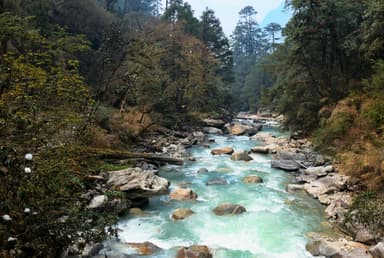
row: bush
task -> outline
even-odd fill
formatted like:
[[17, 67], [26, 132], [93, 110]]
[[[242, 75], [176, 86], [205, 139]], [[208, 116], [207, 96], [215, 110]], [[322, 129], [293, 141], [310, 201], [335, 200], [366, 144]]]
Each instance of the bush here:
[[345, 221], [346, 223], [351, 222], [358, 223], [370, 228], [381, 231], [384, 230], [384, 199], [382, 198], [375, 192], [367, 191], [369, 192], [364, 192], [360, 194], [354, 198], [353, 203], [348, 213], [347, 213]]

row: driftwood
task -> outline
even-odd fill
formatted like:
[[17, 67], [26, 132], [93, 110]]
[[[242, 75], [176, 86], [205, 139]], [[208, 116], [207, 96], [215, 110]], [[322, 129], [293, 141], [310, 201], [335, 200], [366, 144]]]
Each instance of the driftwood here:
[[163, 156], [150, 153], [139, 153], [124, 151], [111, 150], [99, 149], [91, 149], [89, 153], [100, 159], [114, 159], [118, 160], [137, 159], [142, 159], [151, 161], [155, 162], [166, 163], [176, 165], [183, 165], [184, 161], [181, 159], [179, 159]]

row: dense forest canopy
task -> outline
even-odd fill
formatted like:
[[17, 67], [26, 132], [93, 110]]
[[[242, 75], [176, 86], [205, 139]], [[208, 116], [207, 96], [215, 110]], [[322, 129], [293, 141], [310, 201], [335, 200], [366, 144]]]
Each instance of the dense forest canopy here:
[[[129, 149], [141, 134], [154, 124], [171, 128], [184, 126], [205, 117], [222, 117], [236, 111], [256, 111], [260, 108], [267, 108], [285, 115], [287, 127], [313, 137], [320, 147], [331, 153], [341, 151], [344, 168], [366, 184], [368, 188], [376, 190], [384, 185], [383, 131], [384, 121], [384, 2], [380, 0], [353, 1], [341, 0], [298, 0], [286, 1], [286, 7], [292, 10], [293, 16], [285, 28], [274, 22], [261, 29], [256, 20], [257, 7], [247, 6], [238, 11], [239, 19], [233, 34], [227, 38], [213, 10], [207, 8], [199, 18], [195, 16], [191, 5], [181, 0], [169, 0], [164, 7], [159, 0], [0, 0], [0, 211], [10, 217], [4, 217], [0, 225], [0, 256], [8, 256], [11, 250], [17, 250], [16, 257], [57, 257], [79, 231], [91, 232], [84, 237], [92, 240], [105, 237], [104, 227], [116, 221], [117, 214], [111, 211], [107, 214], [92, 212], [81, 205], [81, 193], [89, 186], [85, 178], [102, 170], [98, 161], [86, 151], [88, 147]], [[128, 130], [126, 119], [132, 109], [144, 114], [151, 113], [153, 121], [143, 128]], [[17, 236], [18, 242], [7, 243], [10, 236]], [[33, 160], [24, 154], [33, 154]], [[365, 159], [368, 151], [371, 159]]]

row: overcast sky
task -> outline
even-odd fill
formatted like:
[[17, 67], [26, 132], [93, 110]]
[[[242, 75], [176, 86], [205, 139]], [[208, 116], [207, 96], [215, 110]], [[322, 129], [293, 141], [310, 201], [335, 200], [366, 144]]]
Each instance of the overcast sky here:
[[[251, 5], [258, 13], [256, 16], [257, 22], [262, 23], [267, 14], [276, 9], [280, 7], [284, 2], [284, 0], [184, 0], [191, 5], [193, 10], [195, 10], [195, 16], [200, 17], [203, 10], [207, 7], [214, 10], [216, 15], [220, 20], [225, 33], [228, 37], [232, 33], [235, 27], [239, 17], [238, 14], [241, 9], [247, 5]], [[164, 8], [165, 6], [165, 0], [164, 0]]]

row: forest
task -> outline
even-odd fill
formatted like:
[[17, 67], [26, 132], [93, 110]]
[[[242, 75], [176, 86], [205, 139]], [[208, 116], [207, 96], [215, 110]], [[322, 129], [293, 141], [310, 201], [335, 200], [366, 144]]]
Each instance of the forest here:
[[[196, 125], [204, 118], [228, 119], [240, 111], [268, 110], [285, 115], [285, 129], [313, 140], [318, 150], [333, 157], [341, 170], [352, 177], [373, 204], [381, 209], [379, 216], [384, 217], [383, 191], [384, 181], [384, 33], [384, 2], [380, 0], [349, 1], [345, 0], [287, 0], [285, 4], [293, 16], [285, 27], [273, 22], [263, 28], [256, 22], [257, 7], [246, 6], [238, 12], [238, 22], [232, 35], [227, 37], [214, 11], [208, 8], [197, 18], [192, 6], [184, 0], [168, 0], [165, 7], [160, 0], [0, 0], [0, 211], [2, 218], [0, 225], [0, 257], [58, 257], [73, 240], [79, 230], [85, 232], [84, 238], [101, 241], [108, 235], [104, 229], [118, 221], [118, 213], [114, 211], [95, 212], [84, 207], [81, 196], [90, 184], [89, 179], [112, 166], [99, 158], [100, 153], [119, 151], [137, 151], [142, 135], [158, 127], [183, 130]], [[149, 117], [146, 123], [134, 124], [138, 117]], [[17, 236], [17, 241], [9, 241], [11, 236]], [[110, 191], [111, 196], [121, 193]]]

